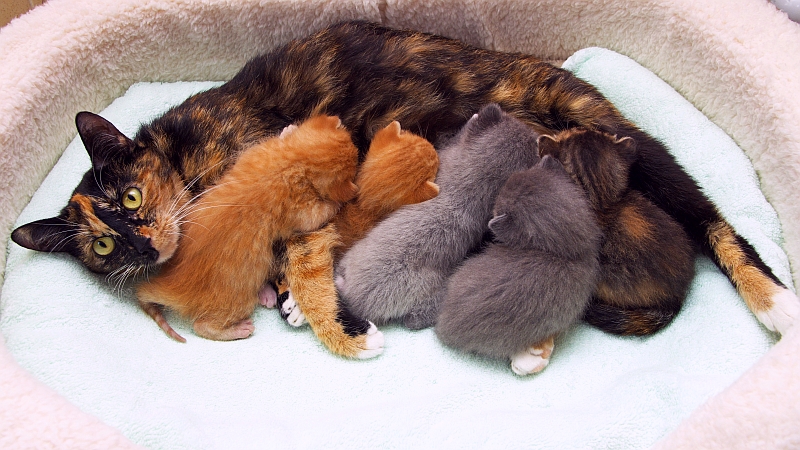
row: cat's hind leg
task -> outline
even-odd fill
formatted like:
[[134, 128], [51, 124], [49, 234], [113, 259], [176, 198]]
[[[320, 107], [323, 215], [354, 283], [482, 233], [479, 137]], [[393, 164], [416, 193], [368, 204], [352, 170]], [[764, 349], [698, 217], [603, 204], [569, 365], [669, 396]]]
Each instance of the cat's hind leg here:
[[549, 360], [552, 354], [554, 347], [554, 337], [552, 336], [540, 342], [539, 342], [516, 354], [511, 356], [511, 370], [518, 375], [522, 376], [540, 372], [549, 364]]
[[193, 327], [196, 334], [207, 339], [221, 341], [225, 341], [243, 339], [247, 338], [252, 335], [255, 329], [252, 319], [248, 318], [231, 325], [225, 326], [220, 326], [220, 323], [212, 319], [199, 319], [194, 322]]
[[329, 225], [318, 231], [293, 237], [287, 243], [286, 263], [285, 272], [290, 291], [314, 333], [327, 348], [334, 353], [342, 356], [362, 359], [375, 357], [383, 352], [384, 342], [383, 334], [373, 324], [350, 313], [338, 295], [333, 276], [333, 251], [339, 240], [334, 225]]

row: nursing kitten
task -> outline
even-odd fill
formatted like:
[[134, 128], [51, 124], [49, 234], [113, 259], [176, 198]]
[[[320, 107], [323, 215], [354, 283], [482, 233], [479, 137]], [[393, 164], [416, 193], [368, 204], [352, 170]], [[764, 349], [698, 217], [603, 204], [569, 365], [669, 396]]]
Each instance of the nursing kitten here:
[[487, 229], [496, 195], [510, 174], [531, 167], [538, 159], [536, 144], [537, 134], [522, 122], [503, 112], [495, 103], [481, 109], [440, 153], [440, 166], [436, 181], [440, 188], [439, 196], [424, 203], [403, 207], [382, 221], [348, 251], [337, 266], [337, 286], [346, 304], [355, 315], [376, 323], [384, 323], [394, 319], [402, 319], [405, 325], [414, 329], [429, 327], [434, 324], [439, 305], [444, 295], [446, 279], [468, 254], [478, 248]]
[[548, 364], [553, 345], [553, 337], [580, 320], [595, 287], [601, 234], [592, 210], [582, 189], [573, 182], [560, 163], [551, 156], [545, 156], [531, 169], [511, 175], [500, 191], [494, 206], [494, 216], [488, 224], [496, 239], [480, 253], [467, 259], [448, 280], [446, 294], [441, 306], [435, 329], [440, 341], [451, 347], [488, 357], [511, 360], [511, 369], [520, 376], [540, 371]]
[[[333, 279], [334, 262], [355, 242], [388, 214], [404, 205], [422, 202], [436, 196], [440, 188], [433, 182], [436, 176], [439, 158], [432, 144], [415, 134], [402, 130], [398, 122], [393, 122], [376, 134], [371, 143], [364, 162], [359, 168], [356, 179], [359, 191], [355, 199], [345, 204], [329, 225], [318, 231], [297, 234], [287, 241], [284, 262], [285, 275], [276, 284], [278, 292], [276, 298], [282, 315], [292, 326], [299, 326], [308, 321], [318, 338], [336, 353], [346, 356], [365, 358], [379, 354], [383, 347], [383, 337], [375, 326], [354, 316], [340, 300]], [[352, 340], [337, 339], [337, 335], [329, 331], [337, 328], [354, 335]]]
[[551, 155], [559, 159], [577, 183], [581, 185], [587, 194], [605, 236], [600, 252], [600, 274], [591, 304], [584, 319], [589, 323], [611, 333], [626, 335], [641, 335], [652, 334], [669, 324], [680, 311], [694, 274], [694, 249], [684, 229], [673, 219], [641, 194], [629, 188], [629, 172], [637, 160], [636, 143], [629, 137], [618, 139], [610, 134], [577, 128], [562, 132], [553, 137], [543, 135], [539, 141], [540, 155]]
[[638, 161], [631, 167], [630, 184], [682, 225], [691, 238], [727, 275], [752, 310], [767, 327], [783, 333], [800, 314], [800, 302], [763, 262], [751, 245], [730, 226], [663, 145], [626, 120], [596, 89], [564, 70], [527, 55], [479, 49], [453, 39], [407, 30], [398, 30], [363, 22], [335, 24], [301, 39], [293, 40], [251, 60], [226, 84], [194, 96], [142, 127], [131, 140], [102, 118], [87, 112], [76, 115], [77, 128], [93, 163], [59, 215], [18, 227], [11, 236], [15, 243], [34, 250], [69, 252], [95, 273], [139, 274], [168, 260], [177, 247], [181, 224], [180, 208], [214, 184], [241, 151], [275, 134], [288, 125], [321, 113], [340, 117], [363, 155], [375, 133], [394, 120], [432, 142], [456, 132], [483, 105], [494, 102], [542, 134], [553, 134], [575, 125], [634, 138], [638, 148]]
[[297, 232], [311, 231], [319, 228], [334, 216], [341, 204], [353, 198], [358, 193], [354, 181], [357, 164], [357, 149], [338, 117], [318, 116], [307, 120], [298, 127], [276, 138], [269, 139], [244, 152], [213, 189], [208, 189], [187, 215], [181, 243], [175, 255], [162, 267], [160, 272], [138, 286], [137, 295], [143, 308], [171, 336], [182, 341], [157, 315], [160, 304], [191, 320], [195, 333], [208, 339], [227, 340], [246, 338], [255, 330], [250, 316], [259, 301], [258, 294], [265, 280], [276, 277], [279, 268], [274, 255], [274, 247]]

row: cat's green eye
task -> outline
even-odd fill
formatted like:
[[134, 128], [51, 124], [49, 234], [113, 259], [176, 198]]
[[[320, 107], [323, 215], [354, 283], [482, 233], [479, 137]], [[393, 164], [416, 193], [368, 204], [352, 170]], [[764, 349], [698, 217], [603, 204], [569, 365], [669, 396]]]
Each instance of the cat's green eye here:
[[114, 250], [115, 246], [115, 242], [113, 238], [106, 236], [95, 239], [92, 245], [92, 248], [95, 253], [101, 256], [105, 256], [109, 254]]
[[122, 203], [125, 208], [132, 211], [137, 210], [141, 206], [142, 202], [142, 194], [140, 190], [134, 187], [131, 187], [125, 191], [122, 197]]

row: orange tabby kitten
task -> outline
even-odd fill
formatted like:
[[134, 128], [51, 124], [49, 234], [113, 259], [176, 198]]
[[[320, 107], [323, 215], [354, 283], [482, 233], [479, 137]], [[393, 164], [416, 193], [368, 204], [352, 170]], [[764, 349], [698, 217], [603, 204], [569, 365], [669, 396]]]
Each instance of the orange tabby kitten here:
[[402, 206], [421, 202], [435, 197], [440, 190], [434, 182], [438, 168], [438, 156], [432, 144], [423, 138], [412, 133], [402, 130], [399, 122], [395, 121], [375, 134], [367, 154], [356, 176], [356, 184], [360, 190], [355, 201], [347, 203], [333, 221], [340, 236], [341, 243], [336, 249], [337, 256], [341, 256], [355, 242], [363, 237], [372, 227], [389, 214]]
[[375, 356], [382, 351], [383, 337], [372, 323], [351, 315], [339, 298], [333, 279], [333, 264], [353, 243], [360, 239], [376, 224], [390, 213], [404, 205], [422, 202], [436, 196], [440, 190], [434, 182], [438, 168], [438, 155], [432, 144], [417, 135], [402, 130], [396, 120], [376, 134], [355, 180], [359, 188], [358, 198], [345, 205], [328, 226], [318, 231], [296, 235], [287, 242], [285, 279], [277, 284], [281, 299], [281, 313], [294, 326], [302, 325], [306, 320], [320, 340], [335, 353], [346, 356], [364, 358]]
[[158, 275], [138, 287], [137, 295], [143, 308], [167, 334], [180, 341], [185, 341], [164, 321], [159, 305], [166, 306], [192, 321], [195, 333], [203, 337], [216, 340], [246, 339], [255, 330], [250, 316], [258, 302], [258, 292], [265, 280], [275, 278], [280, 268], [276, 262], [273, 245], [297, 233], [317, 230], [334, 216], [342, 203], [351, 200], [359, 190], [353, 182], [357, 167], [357, 149], [338, 117], [318, 116], [309, 119], [298, 127], [289, 127], [278, 137], [267, 140], [245, 151], [214, 187], [205, 193], [187, 218], [182, 240], [176, 254], [167, 262]]

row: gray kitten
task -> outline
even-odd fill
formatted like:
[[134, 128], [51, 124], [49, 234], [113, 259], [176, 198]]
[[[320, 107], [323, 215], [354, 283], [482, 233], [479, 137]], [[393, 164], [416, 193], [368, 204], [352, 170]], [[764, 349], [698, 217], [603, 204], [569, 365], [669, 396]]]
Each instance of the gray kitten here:
[[489, 226], [496, 240], [482, 252], [468, 259], [449, 279], [447, 291], [436, 325], [436, 332], [441, 341], [451, 347], [495, 358], [511, 359], [512, 370], [520, 375], [541, 371], [547, 364], [553, 344], [553, 336], [579, 321], [591, 298], [599, 268], [600, 230], [585, 194], [571, 179], [559, 161], [550, 156], [546, 156], [531, 169], [511, 175], [499, 194]]
[[408, 328], [419, 329], [434, 325], [443, 295], [447, 278], [464, 259], [481, 245], [497, 193], [511, 174], [530, 167], [538, 161], [537, 134], [522, 122], [505, 113], [495, 104], [484, 106], [440, 151], [440, 164], [436, 182], [441, 189], [438, 196], [423, 203], [402, 207], [380, 223], [346, 253], [337, 267], [337, 284], [341, 295], [353, 314], [377, 324], [401, 318]]

